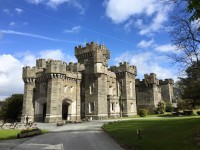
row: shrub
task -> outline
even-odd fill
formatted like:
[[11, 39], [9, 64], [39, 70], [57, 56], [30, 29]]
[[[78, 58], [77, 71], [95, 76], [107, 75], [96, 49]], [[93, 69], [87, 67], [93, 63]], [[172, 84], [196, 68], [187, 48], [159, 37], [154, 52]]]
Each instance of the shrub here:
[[159, 103], [158, 101], [157, 108], [156, 112], [159, 114], [164, 114], [165, 110], [165, 103], [162, 99]]
[[165, 111], [168, 112], [172, 112], [174, 108], [173, 107], [172, 103], [168, 102], [167, 104], [166, 102]]
[[200, 111], [197, 111], [197, 114], [200, 115]]
[[147, 115], [147, 111], [148, 113], [147, 109], [139, 109], [138, 114], [140, 117], [146, 117]]

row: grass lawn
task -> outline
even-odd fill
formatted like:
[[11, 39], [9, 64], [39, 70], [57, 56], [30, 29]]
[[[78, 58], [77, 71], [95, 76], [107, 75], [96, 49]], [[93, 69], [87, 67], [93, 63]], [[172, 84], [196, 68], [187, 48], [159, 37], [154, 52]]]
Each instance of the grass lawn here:
[[[15, 138], [17, 138], [17, 134], [22, 130], [16, 129], [7, 129], [5, 130], [0, 130], [0, 140], [17, 139]], [[46, 133], [49, 131], [47, 130], [42, 130], [42, 133]]]
[[[164, 118], [166, 117], [158, 118], [147, 118], [137, 119], [126, 121], [117, 122], [104, 125], [103, 127], [106, 132], [112, 137], [123, 147], [128, 150], [165, 150], [195, 150], [200, 149], [197, 145], [195, 139], [195, 134], [200, 132], [200, 116], [192, 116], [190, 117], [182, 117]], [[141, 139], [139, 139], [136, 133], [137, 129], [142, 129], [141, 135]]]

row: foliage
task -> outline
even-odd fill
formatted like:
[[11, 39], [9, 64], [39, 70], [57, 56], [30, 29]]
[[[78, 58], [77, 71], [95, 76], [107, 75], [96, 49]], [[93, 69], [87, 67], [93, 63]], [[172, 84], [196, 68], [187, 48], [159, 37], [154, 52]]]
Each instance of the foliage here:
[[177, 103], [177, 108], [180, 110], [191, 110], [195, 108], [196, 106], [193, 101], [194, 100], [186, 99], [184, 100], [179, 100]]
[[141, 117], [146, 117], [148, 113], [147, 109], [139, 109], [138, 111], [138, 115]]
[[188, 0], [188, 7], [187, 7], [189, 12], [191, 13], [191, 18], [189, 18], [193, 21], [194, 20], [200, 19], [200, 1], [198, 0]]
[[182, 99], [186, 100], [185, 105], [189, 105], [185, 107], [188, 107], [190, 109], [198, 108], [199, 105], [200, 107], [200, 62], [196, 62], [191, 66], [186, 69], [186, 75], [188, 75], [184, 78], [180, 78], [179, 84], [182, 89], [182, 93], [181, 95]]
[[156, 112], [159, 114], [164, 114], [165, 110], [165, 103], [162, 99], [159, 103], [158, 101], [157, 108]]
[[[195, 143], [194, 142], [194, 133], [198, 132], [199, 128], [198, 124], [200, 123], [200, 119], [197, 115], [197, 117], [189, 116], [191, 117], [184, 117], [162, 118], [148, 118], [137, 120], [122, 121], [104, 125], [104, 130], [112, 137], [122, 146], [126, 149], [131, 150], [131, 149], [138, 150], [197, 150], [199, 149]], [[138, 138], [137, 133], [136, 134], [137, 129], [142, 129], [141, 132], [141, 139]]]
[[197, 114], [200, 115], [200, 111], [197, 111]]
[[166, 102], [165, 111], [166, 112], [172, 112], [173, 111], [173, 107], [172, 103], [168, 102], [167, 104]]
[[13, 94], [13, 95], [5, 99], [4, 103], [0, 111], [0, 113], [5, 120], [10, 120], [15, 121], [19, 118], [17, 117], [20, 117], [22, 112], [23, 98], [23, 94]]

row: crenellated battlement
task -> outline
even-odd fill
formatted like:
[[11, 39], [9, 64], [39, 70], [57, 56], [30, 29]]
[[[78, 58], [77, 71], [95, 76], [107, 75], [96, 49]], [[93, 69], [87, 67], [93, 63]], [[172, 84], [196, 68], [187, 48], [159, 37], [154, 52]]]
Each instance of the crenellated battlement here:
[[23, 67], [23, 73], [22, 77], [23, 79], [30, 78], [36, 78], [36, 73], [38, 69], [36, 68], [38, 67], [33, 66], [35, 67], [25, 66], [27, 67]]
[[63, 73], [63, 75], [66, 71], [66, 69], [67, 63], [65, 62], [63, 62], [59, 60], [47, 60], [46, 63], [46, 73]]
[[159, 80], [159, 83], [160, 85], [171, 84], [173, 85], [174, 84], [174, 80], [172, 79], [166, 79], [164, 80]]
[[130, 64], [127, 62], [122, 62], [124, 63], [120, 63], [119, 66], [112, 66], [111, 65], [110, 70], [116, 73], [123, 72], [127, 72], [137, 75], [137, 70], [136, 66], [132, 65], [128, 65]]
[[152, 73], [149, 74], [151, 75], [145, 74], [144, 75], [144, 81], [148, 83], [149, 84], [154, 84], [159, 85], [159, 80], [157, 79], [156, 74]]
[[84, 63], [88, 61], [88, 58], [93, 58], [89, 60], [91, 60], [95, 63], [103, 63], [107, 64], [107, 61], [110, 57], [110, 53], [106, 46], [104, 45], [98, 45], [97, 43], [91, 42], [89, 43], [87, 43], [86, 46], [82, 46], [80, 45], [76, 47], [75, 48], [75, 55], [78, 60], [79, 63]]
[[66, 70], [69, 71], [73, 72], [82, 71], [86, 68], [85, 67], [83, 64], [70, 62], [69, 63], [66, 67]]

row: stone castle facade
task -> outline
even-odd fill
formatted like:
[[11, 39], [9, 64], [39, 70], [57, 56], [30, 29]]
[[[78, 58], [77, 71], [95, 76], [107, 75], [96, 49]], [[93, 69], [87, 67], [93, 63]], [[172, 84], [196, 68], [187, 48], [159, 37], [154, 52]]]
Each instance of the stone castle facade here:
[[34, 121], [49, 122], [56, 122], [62, 120], [80, 120], [81, 118], [96, 119], [102, 119], [110, 117], [119, 117], [121, 113], [124, 116], [133, 116], [137, 114], [137, 109], [142, 108], [146, 108], [151, 111], [155, 110], [158, 102], [162, 99], [168, 102], [172, 102], [173, 96], [173, 79], [157, 80], [155, 74], [145, 75], [142, 81], [135, 79], [137, 74], [137, 70], [135, 66], [131, 66], [127, 62], [121, 63], [117, 66], [108, 67], [108, 61], [110, 57], [110, 51], [103, 45], [99, 45], [93, 42], [90, 43], [87, 43], [85, 47], [79, 46], [75, 48], [75, 55], [79, 63], [68, 63], [57, 60], [48, 60], [40, 59], [36, 61], [36, 66], [32, 68], [28, 66], [23, 68], [24, 92], [24, 97], [22, 115], [22, 121], [24, 121], [26, 116], [29, 116], [30, 120]]

